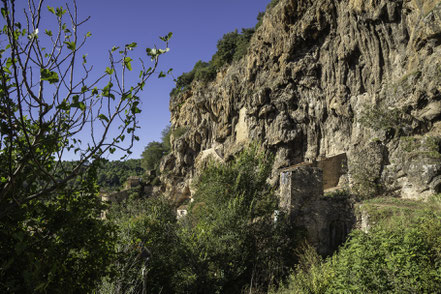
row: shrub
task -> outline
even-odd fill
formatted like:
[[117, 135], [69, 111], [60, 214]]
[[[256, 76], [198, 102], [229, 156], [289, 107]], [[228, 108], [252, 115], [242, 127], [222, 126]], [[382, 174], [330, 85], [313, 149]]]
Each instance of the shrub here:
[[291, 277], [290, 283], [286, 286], [281, 288], [278, 293], [437, 293], [441, 286], [441, 270], [439, 266], [441, 259], [441, 238], [439, 234], [441, 227], [441, 217], [426, 211], [425, 215], [414, 219], [411, 224], [406, 217], [396, 217], [395, 226], [375, 226], [367, 233], [357, 230], [352, 233], [350, 239], [340, 250], [337, 254], [322, 262], [314, 262], [308, 270], [298, 269]]
[[210, 81], [214, 79], [216, 75], [216, 69], [211, 62], [207, 63], [199, 60], [195, 65], [191, 71], [187, 73], [184, 73], [176, 79], [176, 87], [172, 89], [170, 94], [172, 97], [175, 96], [181, 92], [186, 91], [194, 80], [201, 81], [205, 83]]
[[405, 126], [409, 125], [410, 120], [410, 116], [405, 113], [404, 110], [396, 108], [388, 108], [383, 105], [368, 107], [362, 110], [361, 115], [359, 121], [363, 126], [370, 128], [376, 131], [382, 130], [384, 131], [393, 132], [391, 136], [399, 136], [401, 132]]
[[117, 274], [113, 280], [104, 283], [101, 290], [102, 293], [141, 293], [143, 280], [142, 269], [145, 265], [147, 272], [147, 293], [178, 293], [173, 289], [176, 284], [175, 280], [179, 280], [184, 263], [182, 259], [186, 256], [180, 251], [182, 247], [178, 237], [178, 226], [173, 206], [163, 199], [156, 198], [148, 199], [129, 199], [119, 205], [113, 205], [107, 215], [109, 220], [117, 226], [118, 238], [117, 248], [119, 257], [116, 266]]
[[265, 154], [258, 151], [256, 146], [241, 153], [231, 164], [218, 164], [212, 163], [201, 175], [195, 187], [196, 191], [186, 219], [186, 233], [184, 237], [184, 243], [194, 257], [192, 266], [196, 274], [194, 284], [187, 291], [194, 293], [239, 293], [245, 288], [253, 288], [258, 287], [265, 290], [269, 283], [286, 275], [294, 262], [292, 251], [298, 235], [289, 224], [287, 218], [280, 214], [277, 224], [273, 222], [272, 216], [277, 207], [277, 198], [266, 181], [271, 171], [271, 162]]
[[170, 140], [170, 135], [173, 133], [169, 125], [163, 129], [161, 133], [162, 137], [161, 138], [161, 142], [154, 141], [149, 143], [148, 144], [141, 155], [141, 166], [146, 170], [154, 170], [159, 171], [159, 165], [161, 160], [163, 156], [169, 153], [171, 149]]
[[148, 144], [145, 148], [141, 156], [142, 157], [141, 162], [143, 168], [147, 170], [153, 170], [158, 169], [161, 158], [167, 153], [167, 151], [163, 144], [159, 142], [154, 141], [149, 143]]
[[246, 54], [250, 40], [255, 31], [254, 27], [249, 29], [243, 29], [239, 34], [237, 30], [226, 34], [217, 42], [217, 51], [213, 56], [210, 62], [198, 61], [190, 72], [184, 73], [176, 79], [176, 87], [171, 91], [170, 96], [175, 96], [181, 92], [187, 90], [193, 81], [199, 81], [205, 83], [214, 80], [218, 71], [224, 66], [240, 59]]

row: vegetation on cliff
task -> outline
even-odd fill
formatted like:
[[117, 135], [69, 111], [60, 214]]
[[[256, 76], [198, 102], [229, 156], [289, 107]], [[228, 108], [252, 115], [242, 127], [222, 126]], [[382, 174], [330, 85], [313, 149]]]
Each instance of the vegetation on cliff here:
[[263, 18], [266, 12], [272, 9], [280, 0], [273, 0], [268, 4], [265, 12], [260, 12], [257, 17], [258, 21], [254, 28], [242, 28], [240, 34], [237, 29], [234, 31], [226, 34], [217, 42], [217, 50], [208, 63], [200, 60], [196, 63], [191, 71], [183, 74], [176, 78], [176, 87], [172, 90], [170, 94], [172, 97], [188, 89], [193, 81], [199, 81], [205, 83], [213, 80], [216, 76], [217, 72], [221, 70], [226, 65], [230, 64], [234, 61], [237, 61], [246, 55], [250, 40], [256, 30], [262, 23]]

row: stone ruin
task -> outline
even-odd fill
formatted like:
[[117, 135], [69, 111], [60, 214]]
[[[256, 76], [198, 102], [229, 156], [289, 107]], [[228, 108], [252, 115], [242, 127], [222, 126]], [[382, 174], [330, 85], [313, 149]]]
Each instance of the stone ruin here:
[[309, 162], [301, 163], [284, 169], [281, 173], [280, 178], [280, 209], [287, 212], [293, 224], [306, 229], [306, 238], [309, 243], [317, 249], [318, 253], [325, 256], [330, 254], [338, 248], [338, 246], [344, 242], [354, 222], [352, 206], [348, 197], [339, 197], [325, 196], [324, 191], [337, 191], [343, 189], [341, 184], [346, 177], [346, 154], [342, 154], [311, 163]]

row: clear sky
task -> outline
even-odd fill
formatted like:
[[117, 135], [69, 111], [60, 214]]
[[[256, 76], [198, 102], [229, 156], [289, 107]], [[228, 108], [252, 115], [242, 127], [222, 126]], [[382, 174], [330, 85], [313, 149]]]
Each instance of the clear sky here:
[[[115, 46], [122, 46], [134, 42], [138, 42], [138, 47], [132, 57], [135, 61], [140, 55], [145, 57], [145, 47], [152, 47], [156, 44], [159, 48], [163, 48], [163, 42], [158, 38], [172, 32], [173, 36], [169, 43], [170, 51], [161, 57], [159, 69], [166, 71], [173, 67], [173, 75], [177, 77], [183, 73], [190, 71], [198, 60], [209, 61], [216, 50], [217, 41], [225, 34], [238, 29], [254, 27], [257, 22], [256, 17], [260, 11], [264, 11], [270, 0], [224, 0], [220, 1], [200, 0], [165, 0], [161, 1], [143, 0], [77, 0], [78, 12], [81, 20], [90, 16], [90, 20], [80, 28], [80, 33], [92, 32], [92, 36], [79, 54], [87, 53], [88, 64], [93, 65], [98, 74], [102, 74], [108, 63], [108, 50]], [[138, 118], [141, 128], [137, 131], [140, 141], [134, 146], [131, 158], [139, 158], [146, 145], [150, 142], [161, 138], [161, 132], [169, 122], [170, 118], [169, 107], [169, 94], [174, 86], [173, 78], [169, 76], [160, 80], [155, 76], [149, 80], [144, 91], [140, 95], [142, 103], [141, 107], [142, 111]], [[45, 28], [53, 29], [54, 21], [54, 16], [48, 13], [46, 6], [58, 7], [72, 4], [72, 0], [46, 0], [43, 5], [44, 9], [40, 31], [42, 35]], [[28, 2], [24, 0], [17, 0], [17, 11], [21, 11]], [[108, 159], [119, 159], [122, 154], [115, 154]]]
[[[123, 45], [134, 41], [138, 43], [140, 54], [145, 47], [151, 47], [155, 44], [162, 47], [162, 41], [157, 37], [165, 35], [170, 31], [174, 34], [169, 44], [170, 52], [164, 55], [160, 63], [161, 69], [173, 68], [174, 76], [178, 76], [183, 72], [190, 71], [195, 63], [199, 60], [209, 61], [215, 52], [217, 41], [226, 33], [237, 29], [252, 27], [257, 23], [256, 17], [259, 11], [263, 11], [270, 0], [224, 0], [220, 1], [200, 0], [166, 0], [162, 1], [140, 0], [105, 0], [77, 0], [80, 17], [92, 16], [89, 22], [82, 28], [93, 33], [85, 50], [88, 54], [88, 61], [98, 67], [105, 66], [108, 49], [115, 45]], [[151, 141], [160, 139], [161, 130], [169, 123], [170, 116], [169, 109], [169, 93], [175, 85], [171, 77], [160, 79], [155, 77], [148, 82], [145, 92], [141, 93], [142, 107], [142, 112], [139, 117], [141, 128], [138, 132], [140, 140], [134, 147], [132, 158], [139, 158], [145, 146]], [[47, 3], [56, 6], [55, 0]]]

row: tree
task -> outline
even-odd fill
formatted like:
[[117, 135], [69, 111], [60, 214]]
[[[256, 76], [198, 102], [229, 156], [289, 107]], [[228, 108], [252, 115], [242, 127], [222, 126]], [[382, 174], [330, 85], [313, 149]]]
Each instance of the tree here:
[[221, 68], [226, 64], [232, 63], [237, 46], [237, 42], [240, 37], [240, 35], [237, 30], [226, 34], [218, 41], [217, 46], [217, 52], [213, 56], [212, 61], [215, 68], [219, 70]]
[[145, 148], [141, 156], [141, 163], [142, 167], [146, 170], [155, 170], [159, 173], [159, 165], [161, 160], [163, 156], [170, 152], [171, 146], [170, 140], [170, 136], [172, 132], [169, 124], [162, 130], [161, 135], [161, 142], [153, 141], [149, 143]]
[[104, 283], [101, 292], [106, 293], [140, 293], [143, 285], [142, 268], [147, 266], [147, 293], [178, 293], [179, 289], [175, 286], [181, 279], [182, 271], [185, 255], [178, 236], [178, 225], [174, 208], [163, 198], [155, 198], [139, 199], [134, 198], [117, 205], [111, 207], [108, 214], [109, 220], [117, 226], [118, 238], [117, 246], [119, 258], [116, 266], [117, 270], [116, 279], [109, 283]]
[[[109, 52], [109, 65], [97, 78], [92, 79], [94, 73], [87, 61], [87, 55], [81, 53], [91, 33], [80, 35], [80, 28], [87, 20], [78, 18], [76, 1], [66, 7], [45, 7], [44, 0], [28, 0], [28, 10], [19, 15], [15, 0], [2, 0], [1, 12], [4, 26], [0, 34], [5, 42], [0, 44], [0, 239], [0, 286], [1, 292], [58, 291], [65, 289], [82, 292], [88, 292], [107, 271], [109, 258], [99, 259], [102, 253], [110, 253], [111, 231], [107, 224], [97, 220], [102, 206], [97, 201], [96, 172], [101, 156], [118, 149], [128, 153], [137, 137], [133, 132], [138, 128], [137, 119], [140, 100], [138, 95], [147, 81], [156, 71], [160, 55], [164, 54], [168, 49], [146, 48], [146, 54], [153, 64], [148, 69], [142, 61], [138, 82], [134, 85], [128, 85], [125, 78], [132, 69], [132, 59], [130, 55], [137, 46], [135, 42], [121, 47], [113, 47]], [[41, 20], [45, 14], [53, 15], [55, 31], [41, 27]], [[57, 279], [58, 273], [68, 272], [71, 277], [83, 278], [90, 277], [90, 281], [80, 282], [65, 278]], [[73, 164], [67, 164], [62, 160], [69, 151], [80, 159]], [[73, 230], [83, 230], [88, 234], [78, 234], [78, 239], [72, 240]], [[161, 38], [167, 44], [172, 34]], [[42, 252], [54, 254], [46, 260]], [[160, 77], [166, 76], [162, 71]]]
[[141, 271], [143, 264], [136, 249], [141, 241], [151, 254], [147, 265], [147, 293], [228, 293], [240, 293], [247, 288], [266, 290], [270, 283], [288, 274], [290, 268], [295, 260], [292, 251], [297, 242], [298, 233], [280, 213], [277, 223], [273, 222], [273, 214], [277, 206], [277, 198], [266, 181], [271, 169], [271, 162], [266, 154], [258, 151], [256, 146], [245, 151], [229, 164], [212, 164], [204, 171], [195, 185], [196, 191], [187, 215], [177, 220], [174, 206], [161, 199], [154, 198], [130, 199], [110, 209], [108, 218], [117, 225], [120, 236], [118, 246], [121, 257], [118, 267], [118, 278], [116, 282], [105, 285], [102, 293], [132, 293], [140, 290], [142, 283]]
[[142, 167], [147, 170], [154, 170], [158, 168], [159, 167], [159, 163], [162, 157], [162, 156], [166, 154], [166, 150], [162, 143], [155, 141], [149, 142], [142, 154]]
[[277, 223], [273, 222], [273, 213], [278, 207], [277, 198], [267, 181], [271, 171], [271, 157], [259, 150], [256, 145], [242, 152], [233, 162], [226, 164], [212, 164], [203, 171], [195, 186], [196, 191], [189, 209], [181, 235], [183, 245], [192, 257], [187, 259], [194, 275], [194, 282], [188, 285], [187, 292], [192, 293], [240, 293], [246, 288], [259, 288], [263, 291], [272, 282], [288, 274], [295, 261], [292, 251], [298, 240], [299, 232], [289, 224], [288, 219], [280, 214]]
[[171, 127], [172, 126], [168, 125], [161, 131], [161, 140], [164, 147], [167, 152], [168, 153], [171, 149], [170, 134], [171, 136]]

